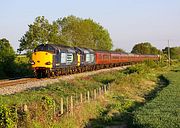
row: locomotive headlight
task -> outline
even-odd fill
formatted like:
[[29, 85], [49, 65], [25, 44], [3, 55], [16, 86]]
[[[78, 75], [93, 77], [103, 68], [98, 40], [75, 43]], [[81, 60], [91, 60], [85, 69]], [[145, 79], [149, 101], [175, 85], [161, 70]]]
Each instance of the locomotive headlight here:
[[44, 63], [47, 65], [51, 65], [51, 64], [50, 60], [49, 62]]
[[35, 62], [31, 60], [30, 59], [30, 64], [33, 65], [35, 64]]

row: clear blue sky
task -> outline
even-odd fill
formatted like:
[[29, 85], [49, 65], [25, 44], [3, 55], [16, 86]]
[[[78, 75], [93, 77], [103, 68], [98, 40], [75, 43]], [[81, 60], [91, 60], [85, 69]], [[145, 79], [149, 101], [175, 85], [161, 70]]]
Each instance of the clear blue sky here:
[[99, 23], [106, 28], [109, 32], [113, 41], [114, 48], [122, 48], [127, 51], [131, 51], [132, 47], [137, 43], [147, 41], [152, 42], [153, 45], [161, 49], [167, 46], [167, 41], [169, 38], [171, 46], [180, 46], [180, 0], [88, 0], [25, 0], [1, 0], [0, 15], [0, 38], [7, 38], [11, 43], [15, 50], [20, 46], [18, 41], [25, 33], [28, 29], [28, 24], [31, 24], [37, 16], [45, 16], [50, 22], [58, 18], [70, 15], [74, 15], [83, 18], [90, 18]]

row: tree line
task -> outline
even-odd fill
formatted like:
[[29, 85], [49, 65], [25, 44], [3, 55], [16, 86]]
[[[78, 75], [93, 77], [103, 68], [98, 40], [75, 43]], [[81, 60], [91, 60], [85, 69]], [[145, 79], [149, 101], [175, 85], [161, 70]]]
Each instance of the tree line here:
[[20, 41], [20, 45], [18, 51], [21, 52], [23, 51], [32, 52], [33, 49], [40, 44], [44, 44], [48, 43], [55, 44], [62, 44], [68, 46], [76, 46], [90, 48], [100, 50], [108, 50], [112, 49], [112, 41], [110, 37], [109, 32], [98, 23], [95, 22], [91, 19], [84, 19], [73, 16], [63, 17], [65, 18], [60, 18], [56, 20], [51, 23], [43, 16], [38, 16], [33, 23], [29, 25], [29, 29], [23, 36], [19, 41]]
[[[20, 53], [24, 51], [29, 58], [32, 52], [35, 47], [41, 44], [51, 43], [52, 44], [60, 44], [68, 46], [74, 46], [83, 47], [100, 50], [110, 50], [123, 53], [127, 53], [123, 49], [119, 48], [112, 50], [113, 44], [109, 32], [102, 26], [91, 19], [84, 19], [77, 17], [73, 16], [69, 16], [62, 18], [56, 20], [51, 23], [43, 16], [38, 16], [32, 24], [28, 25], [29, 27], [28, 31], [25, 33], [19, 41], [20, 43], [18, 51]], [[30, 69], [30, 65], [29, 65], [28, 61], [24, 61], [17, 59], [15, 52], [7, 39], [3, 38], [0, 41], [0, 76], [9, 76], [7, 77], [13, 76], [19, 74], [23, 75], [29, 73], [28, 68]], [[153, 46], [152, 46], [150, 42], [144, 42], [133, 45], [135, 46], [132, 49], [131, 53], [138, 54], [163, 54], [167, 55], [168, 47], [164, 48], [162, 51]], [[174, 47], [170, 48], [171, 58], [174, 59], [180, 60], [180, 47]]]

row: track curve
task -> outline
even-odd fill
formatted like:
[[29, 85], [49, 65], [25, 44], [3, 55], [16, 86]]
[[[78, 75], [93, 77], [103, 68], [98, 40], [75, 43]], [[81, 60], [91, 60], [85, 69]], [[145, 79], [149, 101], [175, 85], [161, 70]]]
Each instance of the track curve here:
[[119, 67], [104, 69], [93, 71], [80, 73], [76, 74], [66, 75], [58, 77], [52, 78], [45, 78], [41, 79], [33, 78], [25, 78], [17, 80], [5, 81], [7, 82], [0, 81], [0, 95], [6, 95], [13, 94], [19, 92], [23, 92], [21, 91], [36, 89], [38, 88], [47, 86], [48, 84], [52, 84], [56, 82], [60, 82], [58, 81], [61, 80], [69, 81], [78, 77], [85, 77], [91, 75], [97, 74], [99, 73], [113, 71], [118, 70], [122, 70], [128, 67], [129, 66], [121, 66], [123, 67]]

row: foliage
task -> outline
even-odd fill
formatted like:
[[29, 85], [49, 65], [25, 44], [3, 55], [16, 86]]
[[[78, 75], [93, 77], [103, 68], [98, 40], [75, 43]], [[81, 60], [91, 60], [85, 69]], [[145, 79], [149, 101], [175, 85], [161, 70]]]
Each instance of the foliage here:
[[57, 43], [61, 41], [59, 35], [58, 26], [55, 24], [50, 24], [47, 19], [46, 20], [44, 16], [41, 16], [37, 17], [33, 23], [33, 24], [28, 25], [29, 27], [29, 29], [23, 36], [19, 41], [20, 41], [20, 45], [18, 50], [19, 52], [24, 51], [24, 50], [28, 52], [32, 52], [32, 50], [40, 44], [51, 43]]
[[155, 68], [157, 65], [158, 64], [153, 61], [147, 60], [149, 61], [145, 61], [145, 62], [141, 64], [135, 65], [129, 67], [124, 70], [124, 73], [127, 74], [137, 73], [138, 74], [149, 73], [150, 69], [151, 68]]
[[[51, 84], [45, 87], [34, 88], [30, 90], [15, 94], [11, 95], [3, 95], [5, 96], [0, 95], [0, 104], [5, 104], [8, 106], [12, 106], [12, 104], [16, 104], [18, 109], [23, 104], [27, 104], [28, 108], [27, 123], [25, 123], [25, 126], [30, 125], [31, 121], [34, 128], [36, 126], [39, 127], [71, 127], [76, 127], [83, 126], [88, 123], [89, 118], [93, 118], [94, 122], [96, 123], [91, 126], [102, 126], [128, 120], [126, 115], [131, 115], [131, 107], [134, 106], [135, 101], [143, 101], [143, 96], [152, 89], [155, 85], [152, 84], [152, 82], [149, 84], [145, 83], [144, 81], [151, 72], [151, 71], [156, 72], [152, 69], [146, 68], [141, 68], [145, 71], [137, 73], [125, 74], [121, 71], [115, 71], [97, 74], [96, 75], [83, 77], [70, 80], [62, 81], [56, 82], [58, 83]], [[100, 100], [104, 100], [101, 107], [97, 108], [94, 104], [99, 102], [91, 102], [90, 107], [86, 106], [83, 111], [78, 111], [83, 109], [78, 107], [77, 112], [73, 117], [64, 118], [64, 117], [59, 120], [57, 116], [53, 117], [54, 113], [58, 115], [60, 108], [60, 98], [64, 98], [71, 96], [80, 96], [76, 94], [83, 93], [88, 91], [92, 92], [95, 89], [105, 84], [110, 85], [111, 83], [110, 89], [107, 94]], [[106, 103], [107, 104], [106, 108], [102, 109]], [[144, 73], [147, 69], [150, 73]], [[18, 122], [21, 122], [21, 118], [19, 118]], [[94, 116], [98, 117], [97, 121]], [[66, 103], [63, 107], [66, 108]], [[155, 76], [153, 73], [152, 75], [154, 78]], [[82, 116], [79, 116], [80, 112]], [[105, 124], [99, 124], [103, 122]]]
[[15, 77], [18, 77], [16, 76], [20, 77], [29, 76], [33, 76], [33, 70], [31, 68], [31, 64], [29, 62], [29, 57], [28, 57], [25, 55], [17, 55], [17, 57], [15, 59], [15, 63], [14, 67], [15, 67], [14, 71], [16, 75]]
[[160, 54], [161, 53], [160, 50], [159, 50], [155, 47], [154, 47], [148, 42], [144, 42], [146, 43], [140, 43], [135, 45], [132, 50], [131, 53], [138, 54]]
[[180, 117], [179, 105], [180, 101], [179, 95], [180, 87], [179, 74], [180, 76], [180, 68], [175, 70], [174, 70], [166, 75], [166, 77], [169, 81], [170, 79], [170, 84], [160, 92], [159, 93], [156, 97], [156, 98], [152, 100], [146, 104], [142, 107], [141, 107], [136, 111], [134, 113], [134, 123], [136, 126], [145, 128], [147, 127], [154, 128], [158, 127], [159, 128], [171, 128], [180, 127], [179, 119]]
[[[171, 59], [176, 59], [180, 61], [180, 47], [171, 47], [170, 50], [170, 55]], [[162, 50], [165, 55], [166, 53], [166, 58], [168, 55], [168, 47], [167, 47]]]
[[42, 44], [50, 43], [53, 44], [61, 44], [71, 46], [76, 46], [105, 50], [110, 50], [112, 47], [112, 42], [109, 34], [107, 30], [105, 29], [99, 24], [90, 19], [82, 19], [74, 16], [70, 16], [62, 18], [60, 18], [52, 23], [48, 23], [50, 22], [43, 16], [38, 16], [33, 23], [29, 25], [29, 29], [20, 40], [20, 45], [18, 51], [20, 52], [25, 50], [26, 52], [31, 53], [32, 51], [37, 45]]
[[[78, 78], [74, 80], [68, 81], [60, 81], [56, 83], [49, 85], [46, 87], [42, 87], [27, 91], [19, 93], [17, 93], [13, 95], [3, 95], [5, 96], [0, 95], [0, 104], [5, 104], [8, 106], [12, 106], [12, 104], [16, 104], [17, 108], [21, 108], [22, 103], [23, 104], [27, 104], [28, 106], [28, 114], [30, 115], [26, 115], [25, 120], [23, 116], [23, 118], [19, 118], [18, 122], [22, 122], [24, 127], [24, 125], [29, 125], [28, 121], [29, 122], [34, 122], [33, 125], [37, 125], [43, 127], [51, 126], [53, 121], [53, 118], [54, 108], [56, 104], [56, 109], [60, 108], [60, 98], [65, 98], [71, 96], [76, 96], [76, 94], [84, 93], [85, 92], [95, 90], [93, 89], [98, 88], [103, 85], [102, 84], [97, 82], [94, 80], [88, 77], [83, 77], [85, 78]], [[37, 118], [39, 119], [35, 121], [34, 118], [38, 117]], [[21, 110], [17, 110], [20, 111], [20, 115], [22, 113]], [[93, 112], [88, 112], [91, 113]]]
[[0, 70], [1, 73], [0, 74], [10, 76], [14, 75], [13, 74], [14, 67], [13, 67], [14, 65], [15, 53], [12, 47], [7, 39], [3, 38], [4, 39], [0, 39], [0, 68], [1, 66], [2, 70]]
[[11, 128], [15, 126], [15, 122], [17, 118], [15, 109], [13, 108], [9, 108], [3, 105], [0, 105], [0, 127], [3, 128]]
[[73, 16], [67, 16], [69, 17], [59, 18], [56, 22], [61, 30], [62, 38], [63, 38], [65, 42], [67, 42], [69, 46], [74, 46], [85, 47], [94, 49], [105, 50], [110, 50], [112, 47], [112, 42], [109, 34], [107, 30], [105, 29], [99, 24], [95, 22], [91, 19], [83, 19]]
[[120, 48], [117, 48], [113, 51], [117, 52], [126, 53], [125, 50], [124, 50]]

